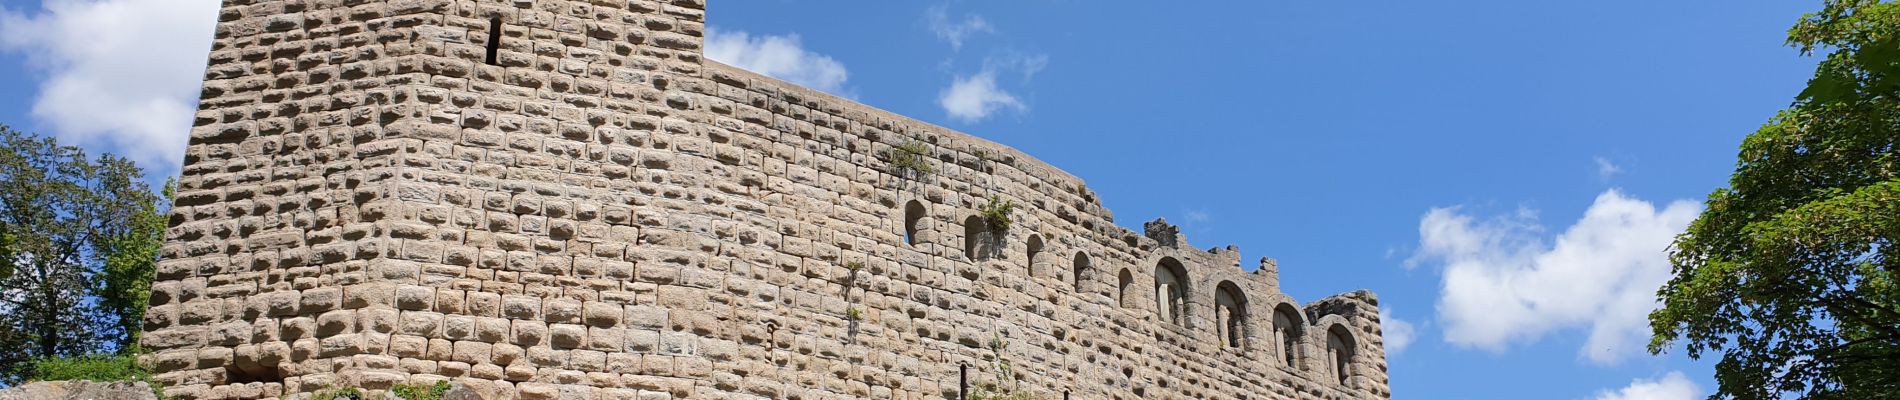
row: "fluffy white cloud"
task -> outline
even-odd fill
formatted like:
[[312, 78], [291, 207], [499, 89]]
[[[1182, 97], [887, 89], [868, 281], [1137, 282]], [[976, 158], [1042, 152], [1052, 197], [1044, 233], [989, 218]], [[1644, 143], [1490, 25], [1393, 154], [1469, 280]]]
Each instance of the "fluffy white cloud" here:
[[956, 77], [948, 88], [941, 92], [937, 103], [953, 118], [968, 123], [979, 122], [988, 118], [1000, 111], [1009, 110], [1024, 112], [1028, 110], [1027, 105], [1012, 94], [998, 85], [999, 73], [1003, 71], [1019, 72], [1021, 83], [1026, 84], [1049, 63], [1047, 57], [1042, 55], [1028, 56], [1018, 56], [987, 59], [980, 73], [974, 75]]
[[927, 9], [926, 18], [930, 28], [938, 37], [951, 45], [953, 49], [960, 49], [967, 37], [980, 33], [993, 33], [994, 29], [983, 17], [974, 14], [966, 15], [962, 21], [952, 21], [948, 15], [946, 6], [940, 5]]
[[172, 174], [181, 163], [214, 30], [219, 4], [218, 0], [44, 0], [40, 10], [0, 10], [0, 49], [22, 54], [32, 68], [45, 74], [32, 110], [33, 117], [47, 124], [64, 143], [121, 154], [160, 174]]
[[706, 56], [719, 62], [830, 93], [844, 95], [844, 86], [849, 74], [843, 64], [828, 56], [803, 49], [798, 34], [754, 36], [742, 31], [731, 31], [709, 28], [706, 40]]
[[1385, 351], [1389, 356], [1401, 353], [1416, 339], [1416, 332], [1414, 326], [1409, 322], [1400, 319], [1392, 315], [1390, 308], [1382, 308], [1380, 312], [1381, 330], [1383, 334]]
[[1024, 111], [1028, 108], [1013, 95], [998, 87], [996, 81], [996, 71], [986, 70], [972, 76], [956, 78], [949, 87], [942, 92], [939, 98], [939, 104], [951, 117], [966, 122], [976, 122], [986, 119], [998, 111], [1007, 109], [1019, 111]]
[[1550, 331], [1585, 328], [1589, 336], [1579, 355], [1599, 364], [1614, 364], [1626, 356], [1642, 351], [1642, 339], [1647, 331], [1646, 315], [1656, 307], [1655, 292], [1671, 276], [1665, 248], [1701, 211], [1695, 202], [1677, 201], [1660, 210], [1647, 201], [1631, 198], [1613, 189], [1599, 195], [1582, 218], [1547, 244], [1534, 211], [1520, 210], [1512, 215], [1481, 219], [1461, 213], [1459, 208], [1432, 209], [1420, 220], [1420, 247], [1407, 266], [1425, 263], [1442, 265], [1443, 281], [1437, 306], [1446, 341], [1455, 345], [1501, 351], [1513, 343], [1534, 341]]
[[1636, 379], [1629, 385], [1617, 391], [1612, 392], [1608, 390], [1601, 391], [1595, 396], [1596, 400], [1696, 400], [1702, 398], [1701, 389], [1693, 382], [1688, 379], [1679, 371], [1673, 371], [1656, 380]]

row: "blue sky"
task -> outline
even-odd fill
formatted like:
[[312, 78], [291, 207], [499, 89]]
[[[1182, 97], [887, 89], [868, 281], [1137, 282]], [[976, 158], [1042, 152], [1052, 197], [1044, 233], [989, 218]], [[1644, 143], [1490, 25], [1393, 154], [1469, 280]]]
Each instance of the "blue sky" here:
[[[709, 13], [712, 57], [1016, 147], [1085, 179], [1127, 227], [1161, 216], [1180, 224], [1196, 247], [1239, 245], [1247, 262], [1265, 256], [1279, 259], [1286, 291], [1303, 301], [1364, 287], [1377, 292], [1411, 343], [1389, 357], [1392, 389], [1400, 399], [1686, 399], [1711, 391], [1712, 361], [1641, 352], [1655, 287], [1668, 273], [1662, 250], [1732, 169], [1739, 141], [1798, 93], [1815, 62], [1782, 45], [1787, 27], [1819, 2], [1490, 1], [1359, 3], [1284, 1], [1170, 3], [1056, 0], [973, 2], [714, 0]], [[0, 4], [0, 120], [104, 151], [125, 152], [171, 174], [187, 119], [166, 120], [166, 107], [193, 102], [215, 0], [31, 0]], [[102, 115], [91, 111], [128, 105], [150, 114]]]

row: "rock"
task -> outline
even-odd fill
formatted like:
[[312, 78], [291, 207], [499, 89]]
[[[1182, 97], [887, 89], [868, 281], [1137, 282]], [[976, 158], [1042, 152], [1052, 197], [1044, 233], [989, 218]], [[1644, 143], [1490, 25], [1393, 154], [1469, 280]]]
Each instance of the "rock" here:
[[144, 382], [40, 381], [0, 390], [0, 400], [158, 400], [150, 385]]

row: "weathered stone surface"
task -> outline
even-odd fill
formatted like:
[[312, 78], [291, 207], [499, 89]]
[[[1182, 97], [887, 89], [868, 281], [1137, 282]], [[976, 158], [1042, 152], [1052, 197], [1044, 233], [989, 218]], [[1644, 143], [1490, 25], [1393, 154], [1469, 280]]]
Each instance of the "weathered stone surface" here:
[[157, 400], [157, 396], [149, 385], [143, 382], [103, 382], [81, 381], [43, 381], [28, 383], [10, 388], [0, 389], [0, 400]]
[[[990, 360], [1009, 359], [1026, 389], [1044, 398], [1357, 399], [1389, 399], [1376, 296], [1362, 290], [1302, 304], [1281, 291], [1275, 261], [1244, 271], [1236, 247], [1196, 250], [1173, 225], [1158, 221], [1137, 232], [1121, 228], [1082, 180], [1008, 147], [704, 59], [705, 3], [701, 0], [225, 0], [142, 343], [168, 393], [183, 399], [293, 397], [331, 387], [354, 386], [378, 395], [396, 383], [456, 382], [458, 392], [485, 399], [878, 398], [935, 399], [956, 393], [959, 365], [974, 365], [973, 382], [991, 382]], [[993, 196], [1017, 204], [1007, 231], [989, 229], [979, 210]], [[896, 165], [898, 147], [921, 148], [910, 169]]]

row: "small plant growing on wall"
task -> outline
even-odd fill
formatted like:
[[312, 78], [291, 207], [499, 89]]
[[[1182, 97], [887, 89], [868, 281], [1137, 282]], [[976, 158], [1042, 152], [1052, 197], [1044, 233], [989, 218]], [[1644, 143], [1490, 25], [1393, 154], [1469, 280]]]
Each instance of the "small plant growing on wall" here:
[[894, 169], [892, 174], [912, 178], [920, 178], [935, 171], [929, 163], [930, 156], [926, 145], [922, 142], [913, 140], [904, 144], [896, 146], [886, 152], [886, 155]]
[[864, 268], [864, 263], [857, 261], [853, 261], [851, 262], [847, 262], [844, 266], [848, 272], [844, 278], [844, 284], [847, 286], [855, 286], [857, 282], [859, 272]]
[[998, 382], [987, 382], [979, 384], [969, 397], [970, 400], [1031, 400], [1036, 399], [1029, 392], [1020, 390], [1019, 378], [1012, 365], [1004, 356], [1010, 343], [999, 333], [994, 335], [988, 346], [995, 355], [995, 360], [991, 367]]
[[846, 318], [850, 321], [856, 322], [857, 321], [861, 321], [863, 317], [861, 310], [855, 307], [851, 307], [846, 310]]
[[987, 204], [979, 206], [979, 211], [985, 221], [992, 231], [997, 232], [1005, 232], [1009, 230], [1011, 225], [1010, 215], [1013, 211], [1014, 206], [1013, 201], [1002, 199], [998, 196], [993, 195], [989, 199]]

